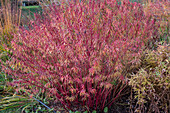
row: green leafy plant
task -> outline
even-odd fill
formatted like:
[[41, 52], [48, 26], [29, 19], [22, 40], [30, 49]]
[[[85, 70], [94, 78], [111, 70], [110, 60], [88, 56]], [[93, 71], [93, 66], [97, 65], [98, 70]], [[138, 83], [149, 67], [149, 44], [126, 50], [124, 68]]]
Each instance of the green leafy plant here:
[[[15, 109], [17, 106], [16, 112], [25, 112], [27, 113], [34, 112], [38, 113], [39, 111], [42, 112], [53, 112], [55, 113], [55, 111], [47, 106], [49, 104], [46, 99], [47, 98], [44, 98], [41, 91], [37, 94], [36, 93], [35, 97], [32, 95], [26, 92], [26, 90], [22, 89], [17, 89], [17, 92], [12, 96], [6, 95], [6, 96], [1, 98], [0, 101], [1, 101], [0, 104], [0, 111], [5, 112], [5, 111]], [[23, 95], [16, 95], [17, 93]], [[29, 95], [24, 95], [27, 94]], [[23, 93], [24, 92], [26, 93]]]
[[[19, 108], [15, 111], [20, 111], [18, 110], [24, 111], [25, 109], [35, 104], [35, 101], [34, 100], [29, 98], [29, 97], [18, 95], [14, 95], [9, 97], [5, 97], [1, 99], [0, 100], [0, 111], [3, 111], [7, 109], [16, 108], [16, 107]], [[22, 110], [21, 109], [22, 107]]]

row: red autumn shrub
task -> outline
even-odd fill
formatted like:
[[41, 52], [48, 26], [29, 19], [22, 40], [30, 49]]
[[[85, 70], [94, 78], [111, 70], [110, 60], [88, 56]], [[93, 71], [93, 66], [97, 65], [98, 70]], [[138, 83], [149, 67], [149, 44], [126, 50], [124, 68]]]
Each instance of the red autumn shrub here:
[[159, 30], [159, 34], [165, 37], [167, 37], [167, 41], [168, 40], [169, 34], [169, 30], [170, 16], [169, 17], [170, 11], [170, 4], [169, 0], [156, 0], [151, 2], [150, 2], [144, 5], [144, 11], [146, 15], [150, 15], [150, 14], [154, 15], [154, 19], [155, 17], [158, 21], [159, 19], [159, 23], [160, 27]]
[[103, 110], [104, 106], [110, 106], [117, 99], [124, 88], [124, 78], [119, 69], [126, 64], [136, 62], [136, 58], [140, 53], [147, 41], [152, 39], [157, 28], [155, 28], [155, 20], [149, 17], [145, 16], [141, 4], [127, 2], [127, 1], [122, 2], [122, 5], [118, 5], [116, 1], [110, 0], [99, 1], [89, 0], [89, 2], [74, 2], [72, 1], [67, 4], [61, 4], [57, 6], [54, 4], [50, 6], [46, 9], [42, 19], [36, 18], [32, 25], [32, 29], [28, 30], [20, 29], [20, 33], [16, 34], [12, 42], [13, 48], [12, 50], [13, 54], [12, 59], [8, 66], [13, 68], [7, 68], [7, 65], [4, 69], [7, 73], [13, 75], [15, 81], [13, 82], [19, 87], [23, 87], [27, 88], [31, 85], [29, 89], [32, 93], [36, 93], [40, 88], [47, 93], [48, 96], [56, 97], [56, 100], [61, 102], [66, 108], [73, 110], [73, 107], [85, 107], [89, 109]]

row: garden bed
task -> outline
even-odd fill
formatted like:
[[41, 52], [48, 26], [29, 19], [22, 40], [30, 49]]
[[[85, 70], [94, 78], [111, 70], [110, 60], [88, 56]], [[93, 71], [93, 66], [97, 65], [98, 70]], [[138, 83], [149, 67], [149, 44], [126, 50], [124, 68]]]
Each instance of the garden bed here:
[[[44, 112], [79, 113], [115, 113], [150, 112], [159, 112], [168, 113], [170, 106], [170, 67], [169, 63], [170, 59], [170, 48], [168, 40], [169, 34], [168, 18], [165, 5], [168, 5], [169, 2], [150, 2], [147, 4], [142, 4], [125, 0], [120, 2], [107, 0], [101, 1], [89, 0], [83, 0], [79, 2], [72, 0], [70, 2], [60, 3], [60, 5], [54, 4], [49, 4], [48, 7], [32, 6], [21, 7], [22, 11], [21, 24], [26, 25], [28, 30], [21, 26], [14, 26], [14, 24], [6, 24], [5, 17], [1, 33], [1, 53], [0, 96], [0, 110], [10, 109], [8, 108], [18, 107], [17, 111], [22, 111], [26, 113], [33, 112]], [[157, 10], [162, 13], [157, 14]], [[37, 11], [41, 13], [32, 13]]]

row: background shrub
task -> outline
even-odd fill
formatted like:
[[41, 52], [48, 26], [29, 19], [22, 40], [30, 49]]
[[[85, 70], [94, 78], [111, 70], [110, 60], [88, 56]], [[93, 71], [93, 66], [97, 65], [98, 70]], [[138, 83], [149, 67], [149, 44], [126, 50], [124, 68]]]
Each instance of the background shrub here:
[[153, 51], [149, 50], [150, 51], [145, 51], [145, 54], [142, 59], [142, 64], [141, 68], [136, 74], [132, 75], [129, 83], [132, 87], [135, 92], [135, 98], [137, 98], [137, 105], [138, 105], [136, 109], [137, 112], [169, 112], [170, 107], [169, 109], [170, 97], [169, 99], [170, 93], [170, 78], [169, 73], [170, 75], [170, 69], [169, 62], [170, 60], [169, 45], [164, 45], [158, 47], [157, 51]]

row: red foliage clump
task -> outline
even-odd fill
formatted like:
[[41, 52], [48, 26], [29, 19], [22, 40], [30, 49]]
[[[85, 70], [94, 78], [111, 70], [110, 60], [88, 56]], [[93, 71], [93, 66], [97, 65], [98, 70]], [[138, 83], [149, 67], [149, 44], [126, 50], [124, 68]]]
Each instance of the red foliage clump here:
[[4, 68], [5, 71], [13, 76], [15, 80], [15, 84], [26, 87], [33, 86], [36, 88], [29, 89], [33, 92], [41, 88], [46, 91], [47, 95], [56, 97], [66, 108], [70, 109], [74, 106], [78, 107], [85, 106], [89, 109], [103, 110], [105, 106], [109, 106], [117, 99], [124, 88], [124, 77], [119, 71], [123, 65], [134, 62], [135, 58], [139, 55], [145, 44], [154, 36], [156, 29], [154, 20], [144, 14], [142, 4], [132, 3], [124, 0], [120, 6], [116, 1], [108, 0], [101, 1], [89, 0], [89, 2], [76, 2], [71, 1], [67, 4], [61, 4], [57, 6], [54, 4], [50, 6], [46, 9], [42, 19], [36, 18], [32, 25], [32, 29], [29, 30], [21, 29], [19, 33], [15, 35], [12, 43], [13, 47], [12, 52], [13, 52], [12, 61], [8, 64], [13, 68]]

